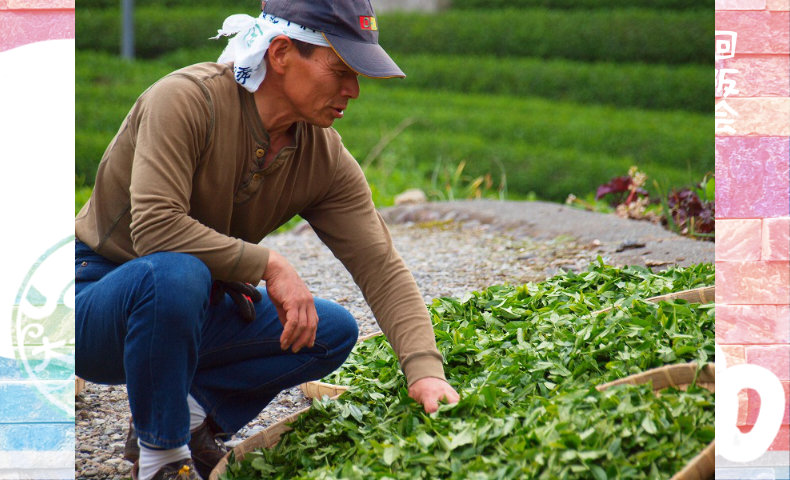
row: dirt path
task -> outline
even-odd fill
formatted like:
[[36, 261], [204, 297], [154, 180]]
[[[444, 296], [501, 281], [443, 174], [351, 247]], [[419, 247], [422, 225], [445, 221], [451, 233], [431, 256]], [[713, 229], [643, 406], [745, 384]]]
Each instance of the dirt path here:
[[570, 238], [578, 243], [596, 247], [591, 250], [601, 255], [606, 263], [613, 265], [639, 265], [660, 268], [675, 265], [687, 266], [693, 264], [714, 262], [714, 242], [689, 239], [673, 233], [662, 227], [648, 222], [620, 218], [615, 215], [590, 212], [554, 203], [480, 200], [473, 200], [392, 207], [381, 211], [388, 223], [412, 222], [416, 223], [437, 222], [449, 220], [486, 225], [493, 230], [517, 237], [528, 237], [534, 240], [551, 240], [559, 237]]

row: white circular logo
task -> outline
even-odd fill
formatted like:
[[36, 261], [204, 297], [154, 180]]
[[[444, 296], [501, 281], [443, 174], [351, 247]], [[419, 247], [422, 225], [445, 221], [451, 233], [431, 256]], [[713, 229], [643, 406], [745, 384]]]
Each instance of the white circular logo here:
[[12, 341], [16, 357], [28, 378], [32, 379], [38, 391], [53, 405], [62, 410], [70, 417], [74, 417], [74, 355], [75, 349], [73, 260], [74, 256], [74, 236], [72, 235], [55, 244], [42, 254], [29, 271], [18, 292], [13, 309]]

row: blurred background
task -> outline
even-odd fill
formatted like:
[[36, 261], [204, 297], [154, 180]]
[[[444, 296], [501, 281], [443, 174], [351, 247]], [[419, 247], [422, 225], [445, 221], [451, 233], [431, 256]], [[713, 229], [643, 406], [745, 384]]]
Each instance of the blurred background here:
[[[407, 79], [377, 80], [361, 78], [361, 97], [351, 103], [344, 118], [334, 124], [347, 147], [365, 169], [377, 206], [392, 206], [398, 193], [418, 187], [432, 200], [488, 198], [566, 202], [588, 209], [611, 211], [634, 187], [638, 172], [640, 195], [658, 211], [682, 191], [691, 191], [712, 202], [713, 141], [711, 59], [714, 18], [709, 3], [696, 0], [449, 0], [410, 2], [374, 1], [382, 45], [407, 74]], [[134, 60], [121, 57], [122, 12], [119, 0], [78, 0], [76, 24], [76, 209], [88, 199], [100, 157], [136, 98], [154, 81], [173, 70], [192, 63], [216, 60], [228, 40], [210, 40], [227, 16], [234, 13], [259, 14], [259, 3], [253, 0], [136, 0], [134, 7]], [[621, 194], [618, 202], [601, 193]]]

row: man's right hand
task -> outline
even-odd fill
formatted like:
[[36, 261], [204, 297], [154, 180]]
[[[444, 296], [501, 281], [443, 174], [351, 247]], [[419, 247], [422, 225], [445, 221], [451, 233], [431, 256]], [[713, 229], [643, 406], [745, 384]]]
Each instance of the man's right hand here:
[[280, 322], [282, 323], [284, 329], [280, 339], [281, 349], [286, 350], [291, 349], [295, 354], [304, 346], [312, 347], [315, 340], [318, 318], [313, 297], [311, 293], [296, 271], [284, 257], [274, 251], [270, 250], [268, 263], [262, 279], [266, 282], [267, 293], [277, 309]]

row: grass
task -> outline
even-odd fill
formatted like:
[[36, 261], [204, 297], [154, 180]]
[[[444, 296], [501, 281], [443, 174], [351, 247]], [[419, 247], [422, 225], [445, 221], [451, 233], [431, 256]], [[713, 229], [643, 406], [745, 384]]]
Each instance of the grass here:
[[713, 152], [709, 144], [708, 120], [706, 116], [684, 112], [657, 112], [586, 105], [533, 98], [387, 88], [386, 82], [366, 82], [359, 100], [350, 105], [347, 118], [335, 125], [356, 158], [364, 158], [380, 138], [406, 118], [416, 118], [415, 123], [403, 131], [383, 153], [397, 157], [405, 169], [416, 169], [427, 175], [438, 162], [466, 163], [468, 172], [473, 175], [499, 171], [498, 164], [502, 164], [507, 175], [509, 192], [523, 195], [534, 192], [541, 198], [563, 202], [569, 192], [588, 192], [634, 165], [647, 172], [650, 177], [671, 185], [693, 184], [713, 168]]
[[[453, 0], [452, 9], [490, 9], [513, 8], [541, 7], [552, 8], [567, 8], [578, 9], [582, 8], [605, 9], [623, 7], [633, 7], [656, 8], [671, 10], [700, 9], [708, 9], [710, 5], [699, 0], [542, 0]], [[218, 6], [234, 11], [240, 8], [239, 0], [136, 0], [135, 5], [139, 7], [164, 6], [171, 8], [177, 7]], [[79, 0], [79, 8], [118, 8], [118, 2], [114, 0]]]
[[543, 7], [557, 9], [606, 9], [622, 7], [637, 7], [669, 10], [708, 9], [710, 5], [700, 0], [453, 0], [452, 5], [453, 9], [477, 9], [486, 8], [490, 9], [511, 8]]
[[[658, 110], [683, 110], [707, 114], [713, 107], [713, 100], [709, 95], [709, 68], [703, 65], [668, 65], [640, 63], [586, 62], [558, 59], [542, 59], [531, 57], [496, 58], [484, 55], [448, 55], [419, 53], [421, 54], [392, 54], [407, 75], [406, 80], [386, 82], [388, 88], [402, 88], [426, 90], [441, 90], [450, 92], [540, 97], [545, 99]], [[159, 60], [165, 62], [174, 68], [217, 58], [222, 49], [217, 46], [194, 49], [183, 49], [163, 55]]]
[[[714, 32], [714, 19], [706, 10], [667, 10], [643, 8], [630, 8], [559, 10], [543, 8], [450, 10], [435, 14], [393, 12], [379, 15], [380, 43], [389, 52], [395, 55], [421, 53], [517, 57], [563, 58], [582, 61], [642, 62], [668, 64], [694, 63], [706, 66], [709, 62], [709, 39]], [[202, 48], [225, 42], [210, 40], [227, 16], [233, 13], [256, 14], [255, 4], [249, 4], [249, 8], [230, 9], [220, 6], [143, 6], [135, 9], [136, 53], [142, 57], [153, 58], [178, 48]], [[81, 8], [77, 21], [76, 48], [117, 52], [120, 44], [120, 11], [116, 9]], [[181, 22], [173, 22], [172, 18], [182, 18]]]
[[[352, 154], [362, 162], [386, 135], [408, 118], [414, 120], [381, 150], [367, 171], [378, 201], [388, 205], [396, 194], [412, 186], [431, 190], [431, 179], [439, 164], [450, 170], [465, 162], [465, 172], [474, 179], [491, 171], [496, 182], [504, 169], [510, 198], [520, 198], [532, 194], [545, 200], [563, 201], [569, 193], [583, 195], [634, 165], [664, 185], [692, 185], [713, 168], [713, 152], [709, 140], [712, 127], [706, 115], [681, 111], [659, 111], [584, 104], [530, 97], [428, 90], [397, 85], [400, 80], [382, 81], [363, 80], [361, 97], [350, 104], [347, 117], [335, 125]], [[173, 60], [127, 62], [108, 55], [80, 51], [77, 57], [77, 173], [82, 185], [91, 185], [98, 160], [137, 96], [154, 81], [174, 68]]]
[[562, 10], [542, 8], [525, 8], [466, 10], [450, 10], [435, 14], [423, 14], [396, 12], [381, 15], [379, 23], [381, 31], [380, 44], [391, 53], [415, 53], [477, 55], [497, 57], [515, 57], [563, 58], [580, 61], [641, 62], [668, 64], [694, 63], [704, 65], [709, 63], [708, 40], [714, 32], [714, 17], [704, 10], [679, 11], [629, 7], [629, 8]]

